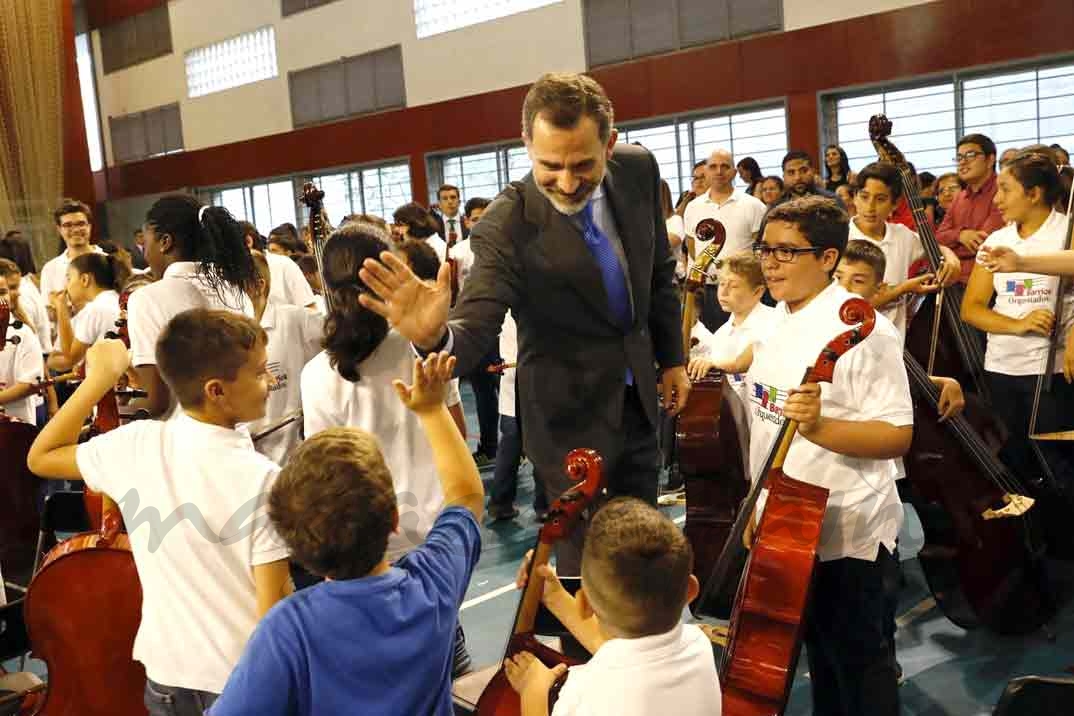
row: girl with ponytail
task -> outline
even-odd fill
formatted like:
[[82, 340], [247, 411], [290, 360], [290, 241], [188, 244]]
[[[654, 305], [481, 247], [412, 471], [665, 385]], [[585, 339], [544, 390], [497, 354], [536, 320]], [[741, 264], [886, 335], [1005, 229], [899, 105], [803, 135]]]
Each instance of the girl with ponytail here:
[[[114, 329], [120, 314], [119, 295], [130, 275], [130, 270], [116, 254], [89, 253], [78, 256], [69, 263], [66, 274], [66, 291], [52, 294], [50, 301], [57, 318], [58, 346], [50, 358], [50, 365], [57, 369], [60, 361], [66, 366], [73, 366], [82, 361], [88, 348]], [[78, 313], [72, 318], [68, 302]]]
[[131, 295], [128, 310], [128, 322], [133, 366], [148, 397], [142, 407], [155, 417], [170, 414], [174, 406], [170, 390], [158, 373], [155, 351], [157, 339], [169, 321], [177, 314], [192, 308], [227, 309], [253, 316], [253, 308], [245, 292], [256, 289], [257, 272], [246, 244], [243, 229], [225, 208], [203, 205], [191, 195], [175, 194], [162, 197], [148, 211], [143, 231], [146, 258], [152, 273], [161, 279]]

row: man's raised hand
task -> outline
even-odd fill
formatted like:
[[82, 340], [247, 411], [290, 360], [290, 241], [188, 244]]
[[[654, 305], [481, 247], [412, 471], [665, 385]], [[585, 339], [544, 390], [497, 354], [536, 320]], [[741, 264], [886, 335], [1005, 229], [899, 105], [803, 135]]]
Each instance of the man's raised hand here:
[[380, 261], [367, 258], [359, 272], [359, 277], [376, 296], [364, 293], [358, 298], [362, 306], [384, 317], [401, 334], [422, 350], [433, 350], [442, 339], [446, 330], [448, 311], [451, 299], [450, 268], [446, 262], [442, 264], [435, 283], [420, 280], [401, 259], [390, 252], [381, 252]]

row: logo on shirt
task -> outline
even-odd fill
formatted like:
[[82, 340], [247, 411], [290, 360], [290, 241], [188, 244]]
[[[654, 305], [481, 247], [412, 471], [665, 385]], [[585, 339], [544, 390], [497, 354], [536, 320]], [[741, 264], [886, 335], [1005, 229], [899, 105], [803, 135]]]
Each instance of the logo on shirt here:
[[789, 396], [789, 392], [774, 386], [754, 382], [751, 400], [756, 407], [754, 411], [759, 419], [774, 423], [782, 422], [783, 410], [782, 405]]
[[1050, 280], [1038, 278], [1024, 278], [1022, 279], [1009, 279], [1005, 281], [1004, 290], [997, 292], [1010, 303], [1015, 305], [1038, 304], [1048, 302], [1052, 290]]
[[275, 392], [286, 389], [288, 385], [289, 377], [287, 373], [283, 370], [282, 366], [279, 362], [274, 361], [267, 363], [267, 370], [273, 377], [274, 383], [269, 385], [269, 392]]
[[1024, 296], [1028, 292], [1032, 290], [1034, 283], [1034, 279], [1028, 278], [1029, 279], [1017, 280], [1008, 280], [1006, 283], [1006, 292], [1018, 297]]

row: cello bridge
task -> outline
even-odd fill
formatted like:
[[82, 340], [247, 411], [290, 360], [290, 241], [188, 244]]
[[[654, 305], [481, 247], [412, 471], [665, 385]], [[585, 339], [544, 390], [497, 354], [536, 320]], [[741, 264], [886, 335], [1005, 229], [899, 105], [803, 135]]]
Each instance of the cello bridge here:
[[989, 508], [982, 513], [982, 519], [987, 520], [1004, 518], [1019, 517], [1025, 514], [1032, 508], [1035, 503], [1034, 499], [1026, 496], [1008, 493], [1003, 496], [1003, 501], [1008, 504], [997, 510]]

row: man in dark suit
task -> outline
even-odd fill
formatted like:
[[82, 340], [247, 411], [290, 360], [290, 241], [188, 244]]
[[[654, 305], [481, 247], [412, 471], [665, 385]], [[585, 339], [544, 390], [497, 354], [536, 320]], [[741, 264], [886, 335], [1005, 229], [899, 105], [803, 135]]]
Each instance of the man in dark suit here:
[[[383, 315], [422, 351], [448, 350], [458, 358], [457, 372], [464, 375], [496, 341], [506, 310], [512, 309], [518, 328], [517, 397], [525, 451], [545, 483], [551, 501], [572, 484], [564, 473], [564, 457], [573, 448], [594, 448], [602, 455], [609, 494], [632, 495], [656, 504], [658, 472], [658, 379], [662, 403], [674, 414], [684, 405], [691, 386], [685, 372], [679, 300], [672, 282], [675, 268], [660, 207], [658, 166], [652, 155], [642, 147], [617, 145], [611, 104], [600, 85], [582, 74], [543, 75], [530, 89], [523, 106], [523, 137], [534, 168], [529, 176], [508, 186], [488, 209], [471, 234], [475, 262], [458, 303], [448, 322], [449, 273], [442, 271], [435, 286], [418, 281], [397, 258], [385, 253], [381, 263], [368, 260], [359, 275], [377, 296], [362, 294], [361, 304]], [[556, 550], [561, 573], [577, 574], [583, 529]]]
[[438, 203], [431, 212], [439, 228], [439, 235], [451, 246], [457, 241], [469, 238], [470, 230], [464, 221], [460, 212], [461, 196], [458, 187], [448, 184], [444, 184], [438, 188]]
[[141, 228], [136, 228], [133, 233], [133, 245], [130, 251], [133, 267], [137, 269], [145, 269], [149, 267], [145, 255], [145, 250], [143, 232]]

